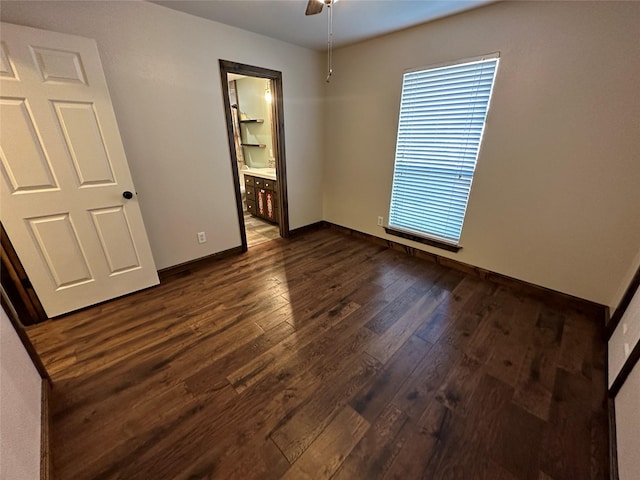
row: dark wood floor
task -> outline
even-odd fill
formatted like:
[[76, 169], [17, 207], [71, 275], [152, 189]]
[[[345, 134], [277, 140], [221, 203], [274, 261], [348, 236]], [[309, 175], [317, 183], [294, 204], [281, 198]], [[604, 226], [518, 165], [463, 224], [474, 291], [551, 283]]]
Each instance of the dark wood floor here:
[[53, 462], [58, 479], [268, 479], [272, 478], [305, 479], [500, 479], [571, 480], [608, 478], [608, 447], [605, 405], [604, 350], [597, 319], [562, 302], [551, 302], [324, 228], [288, 241], [280, 239], [260, 245], [246, 253], [166, 278], [160, 286], [32, 328], [28, 331], [53, 378]]

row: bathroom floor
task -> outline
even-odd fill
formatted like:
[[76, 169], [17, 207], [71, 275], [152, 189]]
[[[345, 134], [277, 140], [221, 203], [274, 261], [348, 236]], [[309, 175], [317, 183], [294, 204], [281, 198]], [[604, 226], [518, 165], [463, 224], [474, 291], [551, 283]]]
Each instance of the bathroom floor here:
[[275, 239], [280, 237], [278, 226], [259, 218], [253, 216], [245, 211], [244, 215], [245, 227], [248, 247], [250, 247]]

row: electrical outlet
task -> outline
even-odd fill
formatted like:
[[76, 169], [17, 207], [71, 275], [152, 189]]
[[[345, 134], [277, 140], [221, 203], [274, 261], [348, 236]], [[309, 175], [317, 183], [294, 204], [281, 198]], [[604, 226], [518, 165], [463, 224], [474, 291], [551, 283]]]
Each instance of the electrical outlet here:
[[382, 216], [378, 216], [377, 221], [377, 225], [379, 226], [383, 226], [383, 218]]
[[201, 244], [206, 242], [206, 236], [205, 232], [198, 232], [197, 235], [198, 243]]

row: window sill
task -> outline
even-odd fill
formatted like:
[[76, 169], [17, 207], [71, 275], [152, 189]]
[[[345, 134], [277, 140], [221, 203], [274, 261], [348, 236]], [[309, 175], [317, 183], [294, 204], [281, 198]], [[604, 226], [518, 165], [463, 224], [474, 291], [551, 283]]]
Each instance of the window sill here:
[[448, 243], [434, 239], [430, 238], [423, 237], [418, 235], [398, 230], [388, 227], [384, 227], [386, 233], [392, 235], [396, 236], [417, 242], [452, 252], [459, 252], [462, 248], [461, 246]]

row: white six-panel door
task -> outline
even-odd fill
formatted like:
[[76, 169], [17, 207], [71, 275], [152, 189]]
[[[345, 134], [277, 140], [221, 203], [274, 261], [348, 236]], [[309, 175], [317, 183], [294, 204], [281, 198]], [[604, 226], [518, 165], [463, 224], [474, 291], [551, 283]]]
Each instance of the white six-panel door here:
[[[115, 117], [95, 40], [3, 23], [0, 27], [0, 160], [2, 172], [0, 218], [49, 318], [157, 284], [158, 278]], [[123, 198], [124, 191], [133, 192], [133, 199]]]

